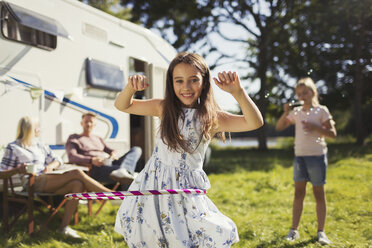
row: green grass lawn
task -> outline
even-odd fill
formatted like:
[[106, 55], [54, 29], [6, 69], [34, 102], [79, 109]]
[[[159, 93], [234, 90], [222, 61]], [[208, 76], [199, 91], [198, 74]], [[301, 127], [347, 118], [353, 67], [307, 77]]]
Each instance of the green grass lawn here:
[[[315, 202], [312, 194], [311, 185], [308, 185], [308, 193], [305, 199], [304, 209], [300, 224], [300, 240], [293, 243], [289, 243], [283, 239], [291, 225], [291, 208], [293, 196], [292, 163], [293, 155], [292, 148], [272, 149], [266, 152], [261, 152], [254, 149], [219, 149], [214, 146], [210, 164], [205, 168], [213, 187], [208, 191], [208, 195], [221, 211], [236, 223], [239, 231], [240, 242], [232, 247], [321, 247], [316, 240], [316, 234], [317, 228], [315, 210]], [[347, 143], [345, 144], [329, 144], [329, 165], [326, 188], [328, 204], [328, 210], [326, 226], [326, 233], [333, 244], [327, 247], [372, 247], [372, 143], [361, 148]], [[116, 213], [119, 206], [108, 203], [103, 212], [95, 218], [87, 216], [87, 206], [79, 205], [80, 222], [75, 228], [85, 238], [81, 240], [67, 239], [54, 230], [58, 229], [59, 219], [53, 220], [48, 228], [30, 237], [26, 233], [25, 218], [21, 219], [10, 234], [5, 235], [0, 231], [0, 247], [127, 247], [122, 237], [114, 232], [114, 226]]]

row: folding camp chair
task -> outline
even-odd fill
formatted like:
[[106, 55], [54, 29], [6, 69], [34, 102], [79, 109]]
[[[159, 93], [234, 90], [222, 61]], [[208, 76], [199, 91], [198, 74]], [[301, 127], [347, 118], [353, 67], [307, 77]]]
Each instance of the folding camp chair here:
[[[34, 215], [33, 213], [35, 208], [42, 212], [41, 207], [46, 207], [49, 211], [49, 217], [45, 222], [41, 224], [41, 228], [43, 228], [52, 220], [55, 215], [62, 217], [58, 212], [61, 207], [66, 203], [66, 199], [62, 200], [57, 207], [54, 207], [52, 201], [53, 201], [53, 197], [57, 196], [56, 194], [35, 192], [34, 189], [34, 183], [35, 177], [33, 174], [29, 174], [28, 185], [26, 192], [22, 187], [19, 187], [19, 183], [15, 184], [12, 182], [20, 177], [18, 174], [10, 176], [5, 172], [0, 172], [0, 178], [3, 182], [3, 228], [5, 232], [9, 232], [12, 227], [16, 222], [21, 215], [27, 211], [28, 219], [28, 234], [32, 234], [34, 232], [35, 224]], [[19, 203], [23, 206], [15, 215], [10, 224], [9, 222], [9, 208], [11, 207], [11, 203]], [[74, 219], [74, 224], [78, 224], [78, 211], [75, 212]], [[35, 201], [40, 202], [40, 206], [34, 204]], [[48, 198], [48, 201], [43, 200], [44, 197]]]
[[[97, 216], [100, 212], [104, 206], [106, 204], [107, 200], [98, 200], [100, 201], [94, 200], [100, 204], [100, 205], [96, 212], [95, 212], [94, 216]], [[91, 216], [93, 211], [92, 212], [92, 208], [93, 200], [88, 200], [88, 215]], [[112, 189], [114, 192], [120, 186], [120, 182], [116, 182]], [[86, 174], [90, 175], [90, 171], [91, 167], [90, 166], [88, 173]], [[102, 182], [100, 183], [104, 184], [106, 183]]]

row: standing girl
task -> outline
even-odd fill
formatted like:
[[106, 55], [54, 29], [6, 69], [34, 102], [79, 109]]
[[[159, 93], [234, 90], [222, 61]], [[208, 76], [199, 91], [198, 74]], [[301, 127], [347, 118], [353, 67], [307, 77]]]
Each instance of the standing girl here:
[[327, 148], [324, 136], [335, 139], [336, 135], [335, 123], [326, 106], [320, 105], [318, 101], [318, 93], [315, 85], [312, 79], [308, 77], [299, 80], [295, 89], [298, 100], [303, 101], [303, 106], [297, 107], [290, 111], [289, 103], [284, 105], [284, 112], [276, 124], [276, 130], [281, 131], [293, 124], [295, 125], [295, 153], [293, 174], [293, 178], [295, 182], [295, 192], [293, 204], [292, 221], [292, 227], [285, 239], [292, 241], [299, 238], [298, 227], [303, 207], [303, 203], [306, 192], [306, 186], [308, 180], [313, 184], [313, 191], [316, 202], [316, 209], [318, 225], [318, 230], [317, 234], [318, 240], [321, 244], [331, 244], [330, 240], [325, 235], [324, 230], [326, 215], [326, 198], [324, 188], [326, 181], [327, 159]]
[[[202, 168], [205, 152], [212, 137], [216, 134], [224, 139], [224, 132], [236, 132], [254, 130], [263, 125], [262, 117], [257, 107], [241, 87], [239, 78], [235, 72], [223, 72], [218, 74], [218, 78], [213, 78], [218, 87], [234, 96], [242, 109], [243, 115], [235, 115], [222, 111], [215, 102], [212, 90], [210, 71], [203, 58], [199, 55], [185, 52], [177, 55], [170, 64], [167, 73], [165, 99], [136, 100], [132, 98], [136, 91], [145, 90], [149, 85], [145, 76], [138, 75], [130, 77], [127, 85], [118, 96], [115, 103], [116, 108], [127, 113], [133, 114], [159, 117], [161, 121], [154, 152], [144, 168], [130, 186], [129, 190], [151, 190], [192, 188], [207, 189], [211, 186], [208, 179]], [[206, 195], [164, 195], [162, 196], [141, 196], [125, 198], [117, 214], [115, 229], [118, 233], [122, 234], [129, 247], [229, 247], [239, 240], [236, 226], [232, 220], [220, 213], [216, 207]]]

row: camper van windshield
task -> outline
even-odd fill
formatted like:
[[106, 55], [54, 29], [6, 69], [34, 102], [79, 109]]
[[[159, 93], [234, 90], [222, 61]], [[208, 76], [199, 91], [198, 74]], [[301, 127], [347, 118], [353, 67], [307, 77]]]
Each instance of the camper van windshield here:
[[10, 3], [3, 1], [1, 3], [8, 11], [15, 20], [22, 25], [38, 30], [39, 30], [52, 35], [59, 36], [71, 39], [71, 38], [67, 32], [60, 23], [53, 19], [48, 17], [32, 11]]
[[86, 66], [87, 83], [92, 87], [114, 91], [121, 91], [124, 86], [124, 79], [123, 70], [119, 67], [115, 65], [108, 64], [97, 60], [91, 59], [87, 59]]

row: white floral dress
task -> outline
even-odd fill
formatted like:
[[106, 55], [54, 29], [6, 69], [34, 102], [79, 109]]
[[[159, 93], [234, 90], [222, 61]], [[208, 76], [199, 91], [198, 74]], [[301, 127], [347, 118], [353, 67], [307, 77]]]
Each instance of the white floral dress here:
[[[172, 248], [191, 247], [198, 247], [219, 248], [228, 247], [239, 241], [237, 230], [235, 223], [227, 217], [223, 215], [206, 195], [188, 195], [179, 194], [175, 195], [145, 196], [131, 196], [124, 199], [117, 214], [115, 226], [115, 231], [123, 235], [125, 240], [130, 248], [146, 248], [167, 247]], [[182, 137], [187, 137], [188, 145], [195, 152], [191, 153], [171, 152], [158, 135], [154, 152], [142, 171], [131, 185], [129, 190], [149, 190], [194, 188], [203, 189], [210, 189], [210, 182], [202, 168], [204, 157], [208, 144], [204, 139], [200, 143], [200, 123], [195, 116], [196, 109], [184, 108], [185, 119], [178, 122]]]

